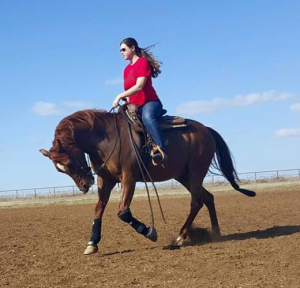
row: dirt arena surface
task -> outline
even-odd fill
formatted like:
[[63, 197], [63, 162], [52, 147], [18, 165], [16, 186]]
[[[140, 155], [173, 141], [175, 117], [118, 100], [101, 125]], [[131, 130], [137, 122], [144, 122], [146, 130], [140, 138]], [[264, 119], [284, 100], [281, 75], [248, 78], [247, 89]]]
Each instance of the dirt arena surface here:
[[[300, 287], [300, 188], [286, 191], [262, 192], [252, 199], [238, 193], [217, 193], [215, 198], [222, 236], [217, 242], [204, 242], [174, 250], [164, 249], [178, 233], [188, 213], [190, 197], [184, 196], [177, 196], [161, 199], [168, 225], [163, 224], [156, 204], [155, 209], [156, 227], [158, 231], [158, 241], [153, 243], [138, 234], [129, 226], [119, 220], [116, 216], [118, 204], [114, 202], [109, 203], [104, 218], [100, 248], [98, 253], [90, 256], [83, 255], [90, 234], [95, 204], [52, 205], [0, 209], [0, 287], [94, 287], [248, 287]], [[149, 225], [151, 219], [147, 200], [135, 199], [132, 205], [133, 216]], [[195, 227], [210, 227], [208, 210], [204, 207], [195, 220]]]

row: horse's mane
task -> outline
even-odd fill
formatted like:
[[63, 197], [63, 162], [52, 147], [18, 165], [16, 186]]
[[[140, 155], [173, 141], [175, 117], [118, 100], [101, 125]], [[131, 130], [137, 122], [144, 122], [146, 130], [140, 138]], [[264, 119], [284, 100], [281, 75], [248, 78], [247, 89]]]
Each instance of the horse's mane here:
[[95, 120], [103, 117], [103, 116], [108, 113], [104, 110], [92, 109], [88, 109], [86, 110], [78, 111], [66, 117], [60, 121], [56, 128], [52, 147], [49, 152], [52, 152], [51, 158], [56, 162], [64, 162], [69, 156], [64, 153], [60, 153], [62, 146], [64, 151], [70, 151], [74, 149], [75, 143], [75, 132], [78, 128], [80, 124], [87, 125], [88, 129], [92, 130], [95, 124]]

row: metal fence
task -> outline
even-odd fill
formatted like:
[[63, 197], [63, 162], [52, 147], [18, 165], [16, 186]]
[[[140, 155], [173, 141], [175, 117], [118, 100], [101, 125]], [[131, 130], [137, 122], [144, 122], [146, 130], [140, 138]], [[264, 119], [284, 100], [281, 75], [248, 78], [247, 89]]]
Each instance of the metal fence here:
[[[255, 183], [262, 182], [279, 181], [295, 179], [300, 179], [300, 169], [289, 169], [285, 170], [280, 170], [266, 171], [239, 173], [238, 172], [238, 176], [242, 183], [255, 182]], [[228, 181], [222, 176], [216, 175], [215, 175], [211, 173], [206, 176], [206, 177], [204, 181], [206, 183], [220, 183]]]
[[[74, 196], [82, 194], [77, 187], [77, 186], [46, 187], [38, 188], [22, 189], [6, 190], [0, 191], [0, 200], [10, 199], [29, 198], [55, 197], [68, 196]], [[239, 173], [238, 176], [242, 183], [257, 182], [282, 181], [296, 179], [300, 179], [300, 169], [290, 169], [286, 170], [263, 171], [255, 172]], [[215, 185], [221, 184], [228, 181], [222, 176], [211, 173], [207, 173], [209, 174], [205, 178], [204, 183], [207, 184]], [[173, 189], [182, 185], [173, 179], [165, 182], [156, 183], [157, 188], [168, 188]], [[93, 185], [88, 193], [95, 194], [97, 191], [97, 186]], [[117, 191], [121, 189], [119, 184], [113, 189]], [[142, 185], [137, 185], [137, 189], [144, 189]]]

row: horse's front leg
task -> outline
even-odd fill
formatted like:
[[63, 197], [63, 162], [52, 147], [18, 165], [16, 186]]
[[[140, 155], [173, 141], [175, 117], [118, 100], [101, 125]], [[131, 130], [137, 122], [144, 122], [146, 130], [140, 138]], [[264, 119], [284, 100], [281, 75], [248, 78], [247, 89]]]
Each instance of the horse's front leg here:
[[152, 241], [155, 242], [157, 241], [157, 233], [155, 228], [153, 227], [147, 227], [146, 225], [135, 218], [133, 216], [130, 210], [130, 206], [133, 196], [135, 188], [135, 182], [131, 180], [124, 178], [122, 182], [122, 198], [119, 207], [118, 217], [123, 221], [131, 226], [134, 230], [140, 234], [141, 234]]
[[116, 181], [109, 179], [110, 180], [105, 180], [98, 176], [97, 185], [98, 183], [98, 202], [95, 209], [95, 213], [94, 218], [90, 240], [87, 245], [87, 247], [84, 252], [84, 255], [89, 255], [97, 252], [98, 250], [98, 243], [99, 243], [101, 239], [101, 235], [102, 217], [106, 206], [109, 200], [110, 195], [112, 190], [116, 183]]

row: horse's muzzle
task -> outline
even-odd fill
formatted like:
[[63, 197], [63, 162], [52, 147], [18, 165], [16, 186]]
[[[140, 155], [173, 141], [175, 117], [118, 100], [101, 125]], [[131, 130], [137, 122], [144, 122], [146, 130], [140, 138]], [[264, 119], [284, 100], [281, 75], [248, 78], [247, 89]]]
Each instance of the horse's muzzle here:
[[81, 190], [83, 193], [87, 193], [89, 190], [90, 186], [86, 184], [84, 184], [81, 189]]
[[83, 193], [87, 193], [92, 185], [94, 184], [94, 178], [92, 178], [94, 177], [90, 178], [85, 181], [83, 181], [85, 180], [81, 181], [80, 185], [81, 184], [79, 188]]

